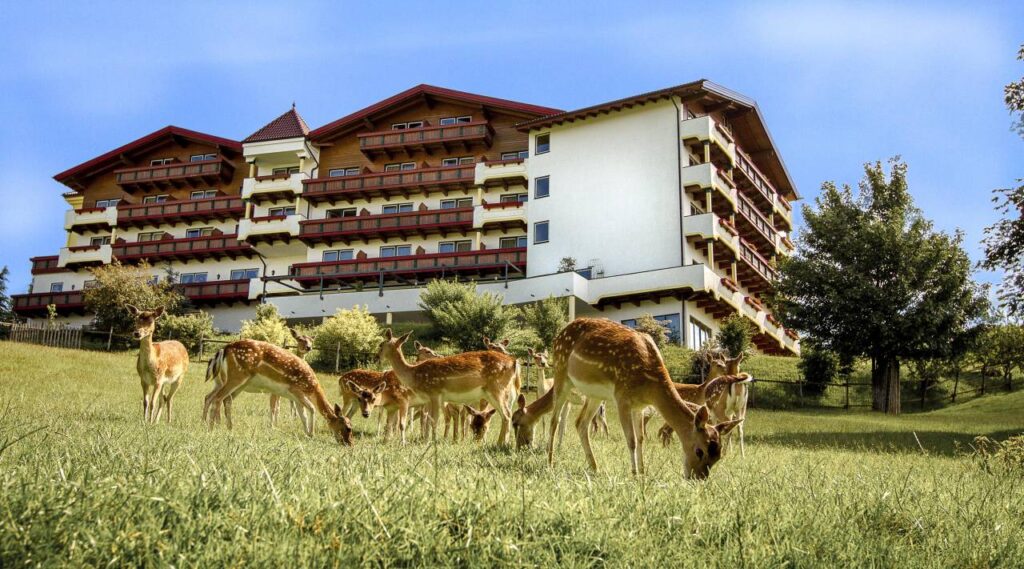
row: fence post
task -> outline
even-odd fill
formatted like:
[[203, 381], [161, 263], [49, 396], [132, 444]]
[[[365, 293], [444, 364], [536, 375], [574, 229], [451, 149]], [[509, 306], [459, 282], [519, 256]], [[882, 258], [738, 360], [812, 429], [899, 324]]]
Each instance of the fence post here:
[[985, 391], [986, 381], [986, 368], [982, 368], [982, 379], [980, 388], [979, 395], [984, 395]]
[[201, 336], [199, 342], [199, 360], [202, 361], [204, 356], [204, 346], [205, 334], [201, 334]]
[[921, 409], [924, 410], [926, 405], [926, 399], [927, 381], [923, 379], [921, 381]]
[[844, 408], [849, 411], [850, 407], [850, 377], [848, 374], [845, 379], [845, 403]]
[[112, 345], [113, 332], [113, 328], [111, 327], [108, 334], [107, 351], [111, 351]]
[[336, 345], [335, 372], [335, 373], [339, 373], [340, 365], [340, 342]]

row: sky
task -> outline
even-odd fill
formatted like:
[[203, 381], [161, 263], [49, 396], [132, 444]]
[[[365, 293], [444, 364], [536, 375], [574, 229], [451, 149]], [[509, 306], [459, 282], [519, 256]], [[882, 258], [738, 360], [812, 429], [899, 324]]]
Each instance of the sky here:
[[[25, 292], [31, 280], [29, 257], [56, 254], [65, 241], [63, 187], [52, 175], [169, 124], [240, 140], [295, 104], [312, 129], [417, 84], [423, 83], [571, 110], [704, 77], [756, 99], [804, 202], [811, 203], [825, 180], [856, 185], [866, 163], [899, 155], [908, 163], [910, 188], [918, 206], [942, 231], [964, 230], [967, 252], [978, 261], [984, 228], [998, 219], [990, 201], [991, 192], [1024, 177], [1024, 141], [1010, 129], [1011, 119], [1002, 102], [1003, 85], [1024, 76], [1024, 63], [1014, 59], [1024, 36], [1024, 2], [652, 2], [513, 2], [491, 7], [485, 2], [410, 3], [394, 2], [160, 2], [142, 8], [137, 2], [0, 2], [0, 200], [0, 265], [11, 268], [9, 293]], [[999, 274], [978, 272], [979, 281], [998, 282]]]

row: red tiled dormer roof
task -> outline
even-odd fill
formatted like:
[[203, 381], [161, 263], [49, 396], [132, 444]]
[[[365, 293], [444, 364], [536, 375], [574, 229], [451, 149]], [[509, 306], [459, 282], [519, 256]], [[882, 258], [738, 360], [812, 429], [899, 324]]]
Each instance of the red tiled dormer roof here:
[[293, 103], [292, 108], [255, 132], [244, 140], [242, 143], [259, 142], [291, 138], [304, 137], [308, 135], [310, 130], [303, 118], [299, 115]]
[[416, 100], [431, 98], [471, 104], [490, 108], [519, 116], [527, 120], [538, 117], [561, 113], [560, 109], [551, 108], [464, 92], [425, 84], [421, 84], [313, 130], [309, 134], [310, 140], [323, 141], [350, 130], [352, 126], [365, 123], [365, 121]]

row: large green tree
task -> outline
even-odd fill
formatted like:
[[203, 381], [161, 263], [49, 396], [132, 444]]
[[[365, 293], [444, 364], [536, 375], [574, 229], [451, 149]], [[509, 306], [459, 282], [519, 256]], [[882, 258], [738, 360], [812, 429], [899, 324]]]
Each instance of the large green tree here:
[[[991, 270], [1002, 270], [1006, 273], [998, 295], [1009, 312], [1016, 316], [1024, 316], [1024, 184], [1013, 188], [995, 189], [993, 200], [1002, 219], [985, 230], [985, 258], [981, 266]], [[1024, 76], [1018, 81], [1012, 82], [1005, 87], [1005, 104], [1014, 118], [1014, 127], [1024, 138]], [[1024, 44], [1018, 52], [1018, 59], [1024, 61]]]
[[8, 285], [9, 271], [8, 266], [3, 266], [0, 270], [0, 321], [8, 321], [13, 320], [15, 316], [13, 310], [12, 302], [7, 292]]
[[857, 191], [826, 182], [813, 207], [803, 206], [805, 226], [798, 236], [801, 246], [795, 256], [780, 262], [780, 277], [771, 301], [787, 326], [803, 331], [821, 348], [831, 350], [843, 358], [865, 357], [872, 359], [873, 409], [895, 414], [900, 413], [900, 365], [903, 360], [948, 356], [958, 344], [958, 339], [975, 325], [986, 309], [984, 290], [971, 281], [971, 262], [962, 247], [962, 235], [938, 232], [914, 205], [907, 186], [907, 166], [897, 158], [890, 161], [888, 176], [880, 162], [865, 164], [865, 176]]

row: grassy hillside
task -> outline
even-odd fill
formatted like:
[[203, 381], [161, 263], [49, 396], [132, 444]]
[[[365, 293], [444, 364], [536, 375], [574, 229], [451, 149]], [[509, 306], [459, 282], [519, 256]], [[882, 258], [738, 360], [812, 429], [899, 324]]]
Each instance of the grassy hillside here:
[[[388, 565], [745, 566], [1017, 566], [1024, 555], [1024, 495], [1020, 471], [987, 470], [963, 450], [977, 434], [1002, 438], [1024, 431], [1024, 392], [983, 398], [949, 409], [897, 418], [845, 412], [753, 412], [748, 417], [746, 458], [730, 452], [704, 484], [681, 481], [678, 442], [670, 449], [647, 445], [648, 476], [630, 477], [621, 435], [611, 415], [612, 433], [594, 441], [601, 473], [586, 473], [578, 439], [570, 431], [552, 469], [540, 452], [515, 452], [489, 444], [383, 444], [375, 437], [375, 420], [356, 422], [360, 435], [354, 448], [339, 448], [323, 427], [312, 441], [301, 435], [298, 423], [283, 412], [284, 425], [269, 429], [265, 396], [243, 394], [235, 404], [237, 424], [233, 432], [207, 430], [199, 421], [201, 401], [208, 388], [195, 364], [178, 398], [175, 425], [142, 426], [139, 388], [132, 355], [77, 352], [4, 343], [0, 367], [0, 566], [31, 565]], [[337, 383], [324, 375], [331, 399], [337, 396]]]

